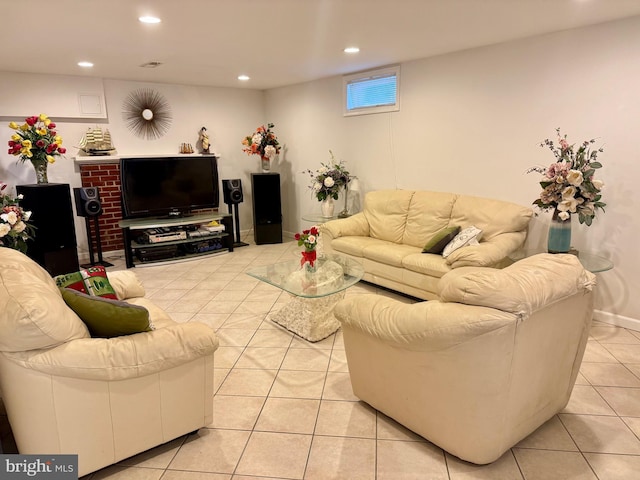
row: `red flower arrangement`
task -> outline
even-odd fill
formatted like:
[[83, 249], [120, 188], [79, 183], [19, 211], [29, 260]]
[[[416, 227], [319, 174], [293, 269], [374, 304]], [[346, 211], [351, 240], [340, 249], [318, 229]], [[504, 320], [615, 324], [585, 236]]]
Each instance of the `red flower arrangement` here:
[[307, 262], [313, 268], [316, 260], [316, 249], [320, 235], [317, 227], [314, 226], [307, 230], [303, 230], [302, 234], [298, 233], [295, 234], [294, 239], [298, 242], [298, 246], [304, 246], [306, 251], [302, 252], [301, 267]]
[[38, 183], [47, 183], [47, 164], [55, 162], [55, 157], [66, 154], [66, 149], [62, 146], [62, 137], [55, 131], [56, 125], [45, 113], [38, 116], [27, 117], [24, 124], [20, 125], [13, 121], [9, 123], [9, 127], [15, 131], [8, 143], [9, 148], [7, 153], [19, 157], [20, 162], [30, 161], [35, 168]]

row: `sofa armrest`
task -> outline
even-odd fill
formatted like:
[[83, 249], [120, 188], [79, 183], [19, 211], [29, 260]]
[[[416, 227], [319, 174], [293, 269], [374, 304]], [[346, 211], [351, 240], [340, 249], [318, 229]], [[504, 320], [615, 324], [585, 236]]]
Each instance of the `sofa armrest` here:
[[391, 299], [371, 294], [362, 294], [348, 297], [337, 304], [334, 312], [343, 327], [355, 329], [374, 337], [383, 342], [414, 351], [434, 351], [447, 349], [473, 338], [514, 324], [517, 319], [516, 315], [486, 307], [480, 307], [431, 301], [412, 304], [407, 304]]
[[519, 232], [512, 232], [499, 235], [486, 242], [482, 242], [478, 245], [466, 246], [458, 249], [451, 253], [446, 259], [447, 264], [453, 268], [457, 268], [467, 266], [476, 266], [481, 267], [494, 266], [498, 264], [512, 253], [522, 246], [526, 238], [526, 230]]
[[337, 238], [345, 236], [369, 236], [370, 232], [369, 224], [363, 212], [360, 212], [352, 216], [342, 219], [333, 220], [323, 224], [320, 227], [321, 239], [323, 234], [327, 240], [331, 240]]
[[191, 361], [213, 353], [218, 348], [219, 342], [213, 330], [205, 324], [194, 322], [178, 324], [152, 331], [106, 339], [100, 338], [87, 338], [72, 340], [54, 348], [10, 353], [3, 353], [7, 358], [23, 367], [51, 375], [94, 380], [120, 380], [150, 375]]
[[137, 297], [145, 297], [145, 290], [136, 274], [130, 270], [107, 272], [107, 276], [110, 283], [114, 289], [119, 300]]

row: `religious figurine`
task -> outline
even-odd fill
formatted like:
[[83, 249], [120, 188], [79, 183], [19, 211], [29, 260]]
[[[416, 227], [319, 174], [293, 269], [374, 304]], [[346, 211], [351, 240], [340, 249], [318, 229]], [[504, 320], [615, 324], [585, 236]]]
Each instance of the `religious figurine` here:
[[203, 126], [200, 130], [199, 133], [199, 139], [201, 143], [201, 147], [202, 149], [201, 153], [204, 154], [210, 154], [210, 147], [209, 136], [208, 136], [206, 127]]

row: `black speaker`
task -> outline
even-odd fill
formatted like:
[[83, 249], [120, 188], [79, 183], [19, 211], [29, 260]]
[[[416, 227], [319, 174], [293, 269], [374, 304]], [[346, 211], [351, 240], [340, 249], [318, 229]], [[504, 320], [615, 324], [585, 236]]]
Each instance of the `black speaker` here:
[[77, 215], [83, 217], [90, 217], [97, 216], [102, 214], [102, 207], [98, 187], [82, 187], [80, 188], [74, 188], [74, 193]]
[[23, 198], [20, 203], [23, 208], [32, 212], [30, 221], [36, 228], [33, 240], [28, 241], [27, 255], [46, 269], [52, 276], [77, 271], [79, 267], [75, 229], [69, 184], [51, 184], [19, 185], [16, 188], [18, 194], [22, 194]]
[[276, 173], [269, 173], [265, 174], [251, 174], [253, 201], [254, 231], [255, 244], [265, 244], [282, 243], [282, 219], [281, 206], [280, 175]]
[[243, 202], [243, 194], [241, 180], [239, 179], [228, 179], [226, 180], [222, 180], [223, 192], [223, 199], [224, 203], [228, 205], [237, 204]]

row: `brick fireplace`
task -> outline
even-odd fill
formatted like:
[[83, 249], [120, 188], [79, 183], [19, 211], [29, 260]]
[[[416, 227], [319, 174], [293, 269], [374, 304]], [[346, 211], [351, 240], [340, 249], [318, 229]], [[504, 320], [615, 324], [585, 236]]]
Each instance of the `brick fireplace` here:
[[[121, 205], [121, 193], [119, 159], [115, 159], [111, 161], [101, 160], [95, 164], [87, 162], [79, 165], [82, 187], [98, 187], [102, 204], [103, 212], [99, 219], [101, 242], [103, 252], [124, 249], [123, 235], [118, 223], [122, 218]], [[90, 225], [94, 251], [97, 249], [94, 227], [94, 222], [90, 221]]]

